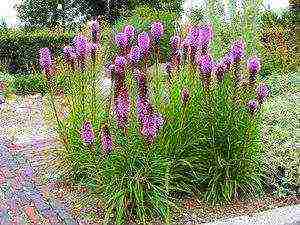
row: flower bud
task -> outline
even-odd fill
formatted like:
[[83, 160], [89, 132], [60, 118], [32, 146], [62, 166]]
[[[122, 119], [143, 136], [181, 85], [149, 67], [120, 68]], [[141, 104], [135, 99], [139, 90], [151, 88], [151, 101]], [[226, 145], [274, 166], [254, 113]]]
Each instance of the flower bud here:
[[147, 53], [150, 47], [150, 40], [149, 36], [147, 32], [144, 32], [138, 35], [138, 45], [140, 48], [143, 54]]
[[187, 88], [183, 88], [185, 89], [182, 89], [181, 94], [181, 100], [183, 105], [186, 105], [190, 98], [190, 94], [188, 89]]
[[250, 100], [247, 105], [247, 106], [252, 114], [254, 114], [256, 112], [258, 108], [258, 104], [256, 100]]
[[260, 84], [257, 89], [256, 91], [257, 95], [257, 100], [258, 98], [259, 103], [263, 103], [267, 98], [269, 95], [269, 89], [267, 85], [265, 84]]
[[162, 23], [158, 21], [159, 22], [153, 22], [151, 25], [151, 33], [152, 37], [156, 40], [159, 40], [162, 36], [164, 32], [164, 27]]
[[236, 41], [232, 44], [231, 49], [231, 54], [233, 58], [234, 63], [235, 62], [238, 62], [242, 60], [240, 59], [243, 59], [245, 55], [245, 44], [244, 40], [241, 39], [241, 40]]
[[135, 32], [135, 28], [131, 25], [126, 25], [123, 30], [123, 33], [125, 33], [129, 39], [133, 37], [134, 37]]

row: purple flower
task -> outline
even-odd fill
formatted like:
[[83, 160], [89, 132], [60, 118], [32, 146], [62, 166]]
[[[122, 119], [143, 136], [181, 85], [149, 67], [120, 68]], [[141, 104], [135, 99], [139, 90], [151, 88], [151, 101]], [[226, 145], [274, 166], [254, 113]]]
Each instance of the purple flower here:
[[82, 127], [81, 134], [81, 139], [87, 144], [91, 144], [95, 139], [95, 135], [93, 131], [92, 125], [90, 121], [86, 121], [86, 123], [85, 121]]
[[97, 20], [93, 20], [91, 24], [91, 30], [93, 41], [94, 43], [98, 42], [98, 38], [100, 27], [99, 29], [99, 24]]
[[205, 25], [199, 29], [198, 41], [198, 45], [200, 45], [197, 47], [201, 47], [203, 50], [208, 48], [209, 43], [212, 41], [213, 35], [213, 30], [211, 25]]
[[225, 65], [226, 68], [225, 69], [226, 73], [230, 68], [230, 66], [231, 66], [233, 62], [233, 58], [232, 58], [231, 54], [226, 54], [228, 55], [225, 55], [223, 59], [222, 58], [221, 63]]
[[173, 51], [175, 51], [180, 48], [180, 40], [181, 42], [180, 36], [176, 35], [172, 37], [171, 37], [170, 41], [170, 45], [171, 45]]
[[138, 45], [140, 48], [142, 52], [143, 53], [147, 53], [150, 47], [150, 38], [147, 32], [143, 32], [139, 34], [138, 37]]
[[256, 100], [250, 100], [247, 105], [247, 106], [252, 114], [256, 112], [258, 108], [258, 104]]
[[87, 58], [89, 51], [89, 45], [88, 40], [85, 36], [81, 35], [77, 35], [74, 39], [75, 47], [75, 49], [77, 57], [81, 59], [81, 60], [85, 60]]
[[159, 130], [162, 126], [164, 122], [164, 120], [162, 116], [158, 114], [153, 114], [145, 117], [141, 127], [141, 134], [151, 143], [153, 143], [155, 139], [158, 134]]
[[251, 75], [255, 75], [259, 72], [261, 67], [260, 60], [257, 56], [253, 56], [255, 57], [250, 58], [247, 65], [249, 71]]
[[117, 94], [115, 102], [115, 110], [117, 122], [119, 128], [123, 128], [125, 127], [127, 123], [130, 110], [130, 102], [129, 93], [127, 89], [123, 86], [117, 90]]
[[76, 60], [76, 55], [75, 50], [74, 48], [70, 46], [67, 46], [63, 48], [64, 57], [65, 59], [68, 63]]
[[51, 53], [49, 49], [50, 48], [41, 48], [39, 51], [39, 56], [40, 54], [39, 61], [39, 62], [43, 70], [50, 70], [53, 64], [52, 65]]
[[104, 155], [108, 154], [112, 151], [113, 147], [113, 143], [112, 138], [111, 136], [107, 125], [106, 126], [105, 124], [101, 130], [101, 139], [102, 151]]
[[211, 55], [201, 55], [201, 52], [198, 52], [196, 56], [196, 62], [202, 74], [206, 75], [210, 75], [212, 71], [214, 65], [213, 58], [212, 59]]
[[264, 84], [260, 84], [257, 88], [256, 92], [257, 94], [257, 98], [260, 103], [264, 102], [267, 98], [269, 96], [269, 92], [270, 92], [268, 87], [267, 85], [263, 83]]
[[132, 38], [133, 37], [135, 33], [135, 29], [134, 26], [130, 25], [126, 25], [123, 30], [123, 31], [127, 36], [128, 38]]
[[122, 48], [126, 48], [128, 44], [128, 38], [126, 34], [122, 32], [120, 33], [118, 33], [115, 37], [115, 42], [118, 47]]
[[117, 56], [114, 62], [115, 66], [124, 67], [125, 67], [127, 62], [125, 57], [121, 56]]
[[195, 49], [197, 48], [198, 44], [199, 28], [200, 27], [194, 26], [192, 27], [191, 27], [190, 31], [187, 36], [186, 39], [186, 45], [187, 45]]
[[164, 32], [164, 28], [163, 24], [159, 21], [155, 22], [154, 21], [151, 25], [151, 34], [153, 38], [157, 40], [161, 38]]
[[241, 39], [241, 40], [236, 41], [232, 44], [231, 49], [231, 54], [233, 58], [234, 63], [235, 62], [239, 62], [245, 55], [245, 44], [244, 40]]
[[190, 94], [188, 89], [187, 88], [183, 88], [181, 92], [181, 100], [183, 104], [183, 105], [187, 105], [185, 104], [189, 101], [190, 97]]
[[141, 56], [141, 51], [139, 47], [137, 46], [133, 46], [135, 47], [132, 47], [128, 56], [128, 57], [131, 61], [134, 64], [138, 64], [139, 60], [140, 62]]
[[164, 120], [162, 116], [153, 112], [153, 109], [147, 98], [139, 96], [137, 102], [137, 108], [138, 116], [141, 126], [141, 134], [151, 143], [153, 143], [158, 133], [164, 122]]

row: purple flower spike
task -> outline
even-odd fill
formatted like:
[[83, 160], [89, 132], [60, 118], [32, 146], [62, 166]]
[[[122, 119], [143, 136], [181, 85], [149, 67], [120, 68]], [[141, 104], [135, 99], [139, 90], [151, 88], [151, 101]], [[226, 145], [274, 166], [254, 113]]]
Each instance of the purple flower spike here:
[[173, 50], [174, 51], [178, 50], [180, 47], [180, 43], [181, 41], [180, 36], [176, 35], [172, 37], [171, 36], [170, 43], [170, 44]]
[[207, 50], [209, 44], [212, 40], [213, 36], [213, 30], [211, 25], [206, 25], [202, 27], [201, 27], [199, 31], [198, 42], [199, 47], [203, 48], [201, 49], [203, 50]]
[[144, 33], [140, 33], [138, 36], [138, 45], [140, 48], [143, 54], [147, 53], [150, 47], [150, 38], [147, 32], [142, 32]]
[[213, 58], [212, 59], [211, 55], [201, 55], [201, 54], [199, 51], [196, 57], [196, 62], [202, 74], [206, 75], [210, 75], [212, 71], [214, 65]]
[[130, 38], [134, 37], [135, 33], [135, 29], [134, 26], [130, 25], [126, 25], [123, 30], [123, 32], [128, 36], [126, 37]]
[[250, 58], [247, 65], [248, 69], [250, 73], [250, 74], [255, 76], [260, 70], [261, 67], [260, 60], [257, 56], [253, 56], [255, 57]]
[[231, 49], [231, 54], [233, 58], [234, 63], [235, 62], [239, 62], [243, 57], [244, 59], [245, 53], [245, 44], [244, 40], [241, 39], [241, 40], [236, 41], [232, 44]]
[[127, 62], [125, 57], [123, 56], [117, 56], [115, 60], [115, 66], [118, 67], [125, 68]]
[[91, 144], [95, 139], [95, 135], [93, 131], [92, 125], [90, 121], [86, 121], [83, 125], [81, 132], [81, 139], [82, 139], [84, 143], [89, 144]]
[[139, 96], [137, 102], [137, 108], [138, 116], [141, 126], [141, 134], [151, 143], [153, 143], [158, 133], [164, 122], [164, 120], [162, 116], [153, 112], [153, 109], [147, 98], [142, 96]]
[[86, 59], [89, 52], [89, 45], [88, 40], [85, 36], [81, 35], [77, 35], [74, 39], [75, 44], [75, 48], [76, 54], [79, 59], [84, 60]]
[[99, 24], [97, 20], [93, 20], [91, 24], [91, 31], [94, 44], [95, 43], [97, 43], [99, 39], [99, 32], [100, 28]]
[[198, 42], [199, 31], [199, 27], [195, 26], [194, 26], [192, 27], [191, 27], [190, 31], [187, 36], [186, 39], [186, 44], [191, 47], [193, 48], [197, 48]]
[[231, 54], [226, 54], [228, 55], [225, 55], [221, 62], [221, 63], [225, 65], [226, 69], [225, 67], [226, 72], [229, 70], [233, 62], [233, 56], [232, 58]]
[[135, 47], [132, 47], [130, 51], [128, 59], [129, 58], [133, 64], [138, 64], [141, 58], [141, 51], [139, 47], [137, 46], [133, 46]]
[[247, 106], [252, 114], [254, 114], [256, 112], [258, 108], [258, 104], [256, 100], [250, 100], [247, 105]]
[[122, 32], [120, 33], [118, 33], [115, 37], [115, 42], [118, 47], [122, 48], [126, 48], [128, 44], [128, 38], [126, 34]]
[[145, 118], [141, 128], [141, 134], [151, 143], [153, 143], [158, 134], [159, 130], [162, 126], [164, 122], [164, 120], [162, 116], [158, 114], [153, 114], [149, 116], [148, 116]]
[[102, 151], [104, 155], [108, 154], [112, 151], [113, 147], [113, 143], [112, 138], [111, 136], [107, 125], [104, 125], [104, 126], [101, 131], [101, 139]]
[[74, 48], [70, 46], [65, 46], [67, 47], [64, 47], [63, 51], [65, 60], [69, 63], [72, 62], [74, 62], [76, 59], [76, 55], [75, 50]]
[[187, 88], [183, 88], [185, 89], [182, 89], [181, 94], [181, 100], [183, 105], [186, 105], [190, 98], [190, 94], [188, 89]]
[[119, 128], [125, 128], [125, 127], [127, 123], [130, 110], [130, 100], [128, 90], [123, 86], [118, 90], [117, 95], [115, 102], [115, 110], [117, 122]]
[[256, 94], [257, 92], [257, 98], [260, 103], [262, 103], [266, 100], [269, 95], [269, 91], [270, 93], [268, 86], [265, 84], [260, 84], [257, 89]]
[[162, 36], [164, 33], [164, 27], [162, 23], [158, 21], [159, 22], [153, 22], [151, 25], [151, 33], [152, 37], [156, 40], [159, 40]]
[[50, 48], [41, 48], [39, 51], [39, 56], [40, 54], [39, 61], [39, 62], [43, 70], [47, 71], [50, 70], [53, 64], [52, 65], [51, 53], [49, 49]]

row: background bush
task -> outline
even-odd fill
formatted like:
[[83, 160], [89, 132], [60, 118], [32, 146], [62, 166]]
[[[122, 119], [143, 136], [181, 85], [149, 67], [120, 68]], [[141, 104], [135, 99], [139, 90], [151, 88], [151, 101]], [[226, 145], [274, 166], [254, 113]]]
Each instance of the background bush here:
[[38, 61], [38, 49], [45, 47], [49, 47], [56, 55], [61, 52], [62, 47], [67, 43], [71, 41], [73, 37], [73, 34], [69, 32], [64, 32], [60, 30], [53, 31], [48, 29], [22, 29], [6, 29], [0, 31], [0, 59], [4, 62], [6, 58], [10, 64], [14, 65], [16, 71], [23, 72], [27, 70], [31, 72], [39, 70]]

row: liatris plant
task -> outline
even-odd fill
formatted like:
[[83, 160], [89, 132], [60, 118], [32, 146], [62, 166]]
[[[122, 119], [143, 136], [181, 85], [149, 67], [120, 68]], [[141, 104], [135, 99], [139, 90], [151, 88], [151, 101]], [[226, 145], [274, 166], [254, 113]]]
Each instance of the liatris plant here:
[[[214, 35], [212, 27], [207, 25], [192, 27], [186, 37], [175, 36], [170, 42], [169, 48], [172, 54], [169, 62], [165, 63], [168, 75], [166, 76], [159, 61], [153, 66], [147, 58], [159, 56], [153, 51], [162, 37], [165, 28], [157, 21], [151, 25], [150, 31], [136, 32], [137, 38], [133, 34], [135, 29], [127, 24], [122, 33], [115, 35], [115, 43], [121, 50], [107, 70], [113, 82], [109, 96], [102, 97], [101, 88], [97, 85], [99, 71], [102, 66], [99, 56], [104, 55], [99, 44], [94, 64], [90, 64], [91, 55], [87, 38], [80, 36], [75, 37], [76, 62], [81, 65], [80, 69], [67, 70], [70, 90], [66, 97], [69, 107], [68, 116], [60, 121], [63, 125], [61, 138], [66, 148], [62, 155], [67, 163], [73, 181], [78, 182], [92, 188], [104, 204], [106, 214], [105, 223], [112, 219], [118, 224], [127, 223], [128, 217], [135, 218], [136, 222], [146, 224], [154, 217], [159, 217], [168, 222], [170, 210], [170, 197], [177, 193], [199, 194], [210, 202], [216, 203], [227, 202], [245, 195], [258, 193], [261, 189], [261, 179], [263, 172], [260, 143], [260, 112], [264, 102], [269, 94], [268, 88], [262, 84], [257, 86], [256, 82], [246, 90], [241, 83], [244, 58], [246, 58], [245, 45], [242, 40], [233, 43], [227, 54], [221, 59], [214, 59], [210, 44]], [[257, 72], [257, 64], [251, 62], [251, 72]], [[42, 63], [43, 68], [49, 64], [49, 56]], [[188, 60], [181, 56], [181, 51], [185, 55]], [[245, 76], [244, 80], [251, 79]], [[176, 57], [176, 62], [171, 58]]]

